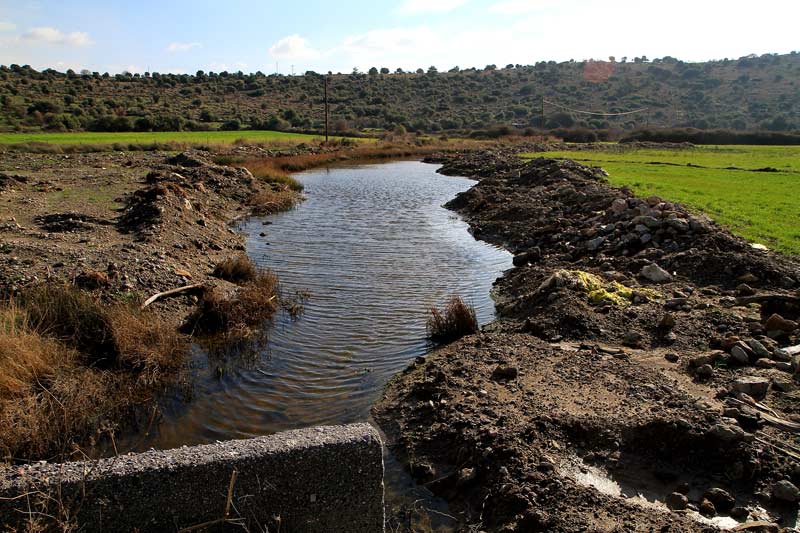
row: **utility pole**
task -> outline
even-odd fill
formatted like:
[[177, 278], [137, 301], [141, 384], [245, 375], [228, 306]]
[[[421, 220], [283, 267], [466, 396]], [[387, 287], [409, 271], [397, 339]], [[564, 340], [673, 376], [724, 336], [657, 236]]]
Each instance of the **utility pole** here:
[[545, 128], [545, 100], [543, 94], [541, 97], [541, 105], [540, 109], [541, 121], [540, 127], [543, 131]]
[[295, 65], [291, 65], [291, 75], [294, 76], [295, 74]]
[[328, 78], [327, 74], [324, 78], [324, 101], [325, 123], [325, 138], [326, 144], [329, 140], [329, 114], [328, 91]]

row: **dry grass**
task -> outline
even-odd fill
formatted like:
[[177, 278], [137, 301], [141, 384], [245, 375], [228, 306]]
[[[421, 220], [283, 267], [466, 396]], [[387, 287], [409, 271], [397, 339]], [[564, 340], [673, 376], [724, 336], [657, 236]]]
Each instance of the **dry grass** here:
[[103, 303], [73, 286], [33, 287], [18, 297], [0, 306], [0, 428], [0, 456], [6, 460], [67, 459], [79, 445], [91, 444], [133, 408], [150, 398], [155, 386], [163, 382], [182, 366], [188, 351], [188, 341], [163, 322], [126, 305]]
[[239, 284], [252, 281], [257, 277], [258, 273], [257, 267], [247, 255], [240, 255], [235, 257], [226, 259], [217, 264], [213, 272], [213, 276], [228, 281]]
[[247, 199], [246, 204], [254, 215], [260, 216], [264, 216], [289, 210], [295, 206], [301, 199], [299, 194], [284, 186], [274, 185], [272, 187], [253, 194]]
[[254, 279], [247, 282], [231, 293], [226, 294], [218, 289], [208, 291], [201, 300], [193, 314], [188, 318], [185, 328], [195, 334], [208, 335], [224, 335], [232, 340], [248, 337], [262, 329], [261, 326], [272, 318], [280, 306], [280, 289], [277, 277], [272, 271], [258, 271]]
[[477, 332], [479, 327], [474, 308], [466, 303], [458, 296], [453, 296], [448, 302], [444, 310], [440, 310], [435, 307], [431, 308], [427, 326], [428, 335], [431, 341], [440, 344], [448, 343], [470, 334]]

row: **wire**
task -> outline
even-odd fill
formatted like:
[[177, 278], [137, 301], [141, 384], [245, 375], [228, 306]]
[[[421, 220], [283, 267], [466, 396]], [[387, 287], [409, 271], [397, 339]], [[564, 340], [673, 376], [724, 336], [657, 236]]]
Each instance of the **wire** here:
[[606, 113], [586, 111], [574, 109], [566, 106], [560, 105], [550, 101], [543, 99], [543, 102], [553, 106], [559, 108], [575, 113], [596, 116], [620, 116], [629, 115], [642, 112], [648, 110], [648, 108], [643, 108], [631, 111], [619, 113]]

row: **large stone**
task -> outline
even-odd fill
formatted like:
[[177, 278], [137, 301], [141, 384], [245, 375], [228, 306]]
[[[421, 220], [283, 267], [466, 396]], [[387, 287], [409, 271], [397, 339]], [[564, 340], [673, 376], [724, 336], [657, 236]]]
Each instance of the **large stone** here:
[[788, 480], [783, 480], [773, 484], [772, 493], [775, 500], [792, 503], [800, 501], [800, 489]]
[[755, 339], [751, 339], [747, 341], [747, 342], [750, 347], [756, 355], [760, 358], [768, 358], [772, 357], [772, 352], [765, 347], [762, 343]]
[[686, 509], [688, 505], [688, 499], [685, 495], [675, 492], [670, 494], [666, 497], [665, 502], [667, 506], [670, 510], [677, 511]]
[[640, 275], [644, 278], [655, 283], [661, 283], [669, 281], [674, 277], [671, 274], [654, 263], [644, 267], [641, 272]]
[[714, 437], [715, 437], [724, 442], [731, 443], [737, 442], [747, 439], [747, 434], [743, 429], [737, 425], [726, 423], [718, 423], [709, 430], [709, 434]]
[[725, 512], [730, 511], [735, 505], [735, 499], [726, 491], [720, 488], [711, 488], [704, 493], [703, 497], [712, 502], [718, 511]]
[[797, 322], [785, 319], [780, 314], [772, 314], [765, 324], [765, 329], [768, 331], [779, 331], [789, 333], [798, 328]]
[[770, 379], [758, 376], [746, 376], [737, 379], [733, 382], [732, 387], [733, 391], [746, 394], [756, 399], [763, 399], [766, 395], [769, 389]]
[[733, 360], [740, 364], [745, 365], [749, 364], [750, 360], [749, 356], [741, 347], [737, 345], [731, 349], [731, 356]]

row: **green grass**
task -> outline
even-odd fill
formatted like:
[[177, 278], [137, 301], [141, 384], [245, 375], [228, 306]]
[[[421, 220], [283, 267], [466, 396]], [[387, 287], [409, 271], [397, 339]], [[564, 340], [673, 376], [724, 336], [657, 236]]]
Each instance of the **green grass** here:
[[[680, 150], [661, 150], [639, 149], [621, 151], [614, 145], [606, 151], [551, 152], [524, 154], [524, 157], [545, 157], [568, 158], [590, 165], [603, 167], [609, 174], [609, 181], [616, 186], [628, 186], [638, 195], [656, 195], [705, 213], [735, 233], [753, 242], [761, 243], [787, 254], [800, 255], [800, 147], [768, 146], [709, 146]], [[756, 172], [752, 170], [767, 167], [776, 168], [779, 172]], [[734, 167], [747, 170], [731, 170], [727, 167]]]
[[293, 143], [302, 142], [308, 142], [325, 139], [321, 136], [270, 131], [210, 131], [208, 132], [146, 132], [102, 133], [90, 132], [68, 133], [0, 133], [0, 144], [39, 143], [45, 143], [62, 145], [97, 144], [112, 144], [116, 143], [127, 144], [168, 143], [170, 142], [200, 144], [231, 144], [240, 138], [255, 143], [289, 142]]

